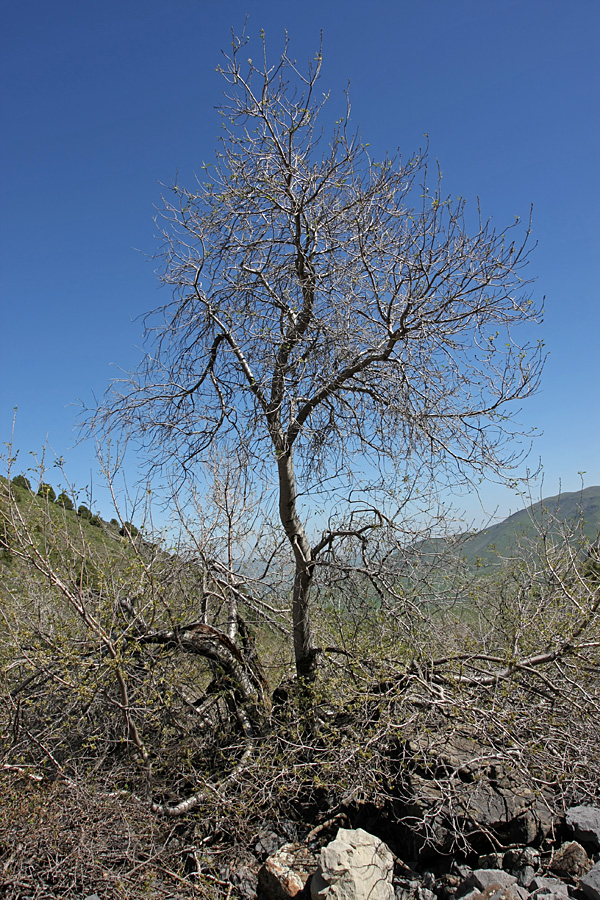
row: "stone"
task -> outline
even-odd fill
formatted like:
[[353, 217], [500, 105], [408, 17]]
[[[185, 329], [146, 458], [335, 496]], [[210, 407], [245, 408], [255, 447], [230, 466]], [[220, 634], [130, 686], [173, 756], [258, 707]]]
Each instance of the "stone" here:
[[392, 883], [393, 869], [393, 857], [388, 847], [378, 838], [361, 829], [348, 829], [340, 828], [335, 839], [321, 850], [319, 868], [311, 880], [311, 900], [394, 900], [394, 891]]
[[417, 891], [417, 900], [436, 900], [436, 895], [431, 889], [424, 887], [420, 886]]
[[262, 862], [270, 856], [277, 852], [277, 850], [283, 845], [284, 840], [274, 833], [270, 831], [264, 831], [259, 837], [254, 849], [256, 855]]
[[453, 900], [457, 893], [458, 887], [463, 880], [459, 875], [448, 873], [441, 876], [436, 887], [436, 892], [439, 900]]
[[591, 868], [587, 874], [580, 879], [579, 885], [585, 896], [591, 900], [600, 900], [600, 861]]
[[458, 894], [462, 896], [475, 887], [480, 892], [486, 891], [492, 887], [499, 890], [510, 886], [516, 884], [516, 877], [503, 870], [495, 869], [478, 869], [471, 872], [459, 887]]
[[577, 841], [571, 841], [563, 844], [555, 851], [550, 864], [550, 870], [556, 874], [574, 878], [578, 878], [587, 873], [591, 867], [592, 863], [583, 847]]
[[505, 855], [503, 863], [506, 870], [517, 878], [517, 883], [521, 886], [528, 888], [540, 866], [540, 852], [530, 847], [525, 848], [508, 850]]
[[[472, 888], [465, 894], [460, 894], [460, 900], [478, 900], [485, 900], [484, 896], [486, 892], [482, 892], [476, 888]], [[495, 890], [496, 886], [492, 889]]]
[[568, 887], [565, 883], [553, 878], [549, 878], [540, 876], [536, 876], [530, 883], [529, 888], [531, 896], [540, 897], [550, 894], [557, 897], [566, 899], [570, 897]]
[[479, 900], [487, 899], [492, 900], [527, 900], [529, 893], [526, 889], [517, 884], [512, 884], [499, 889], [492, 886], [485, 891], [479, 894]]
[[404, 878], [399, 878], [394, 880], [394, 886], [395, 900], [416, 900], [418, 890], [420, 885], [418, 881]]
[[467, 735], [440, 731], [432, 735], [412, 735], [406, 744], [409, 768], [402, 784], [405, 821], [410, 821], [413, 831], [429, 843], [434, 842], [439, 852], [451, 854], [457, 823], [477, 851], [481, 833], [494, 833], [500, 845], [526, 845], [541, 841], [551, 832], [554, 820], [544, 799], [522, 781], [520, 774], [490, 753], [483, 753], [482, 746]]
[[425, 870], [422, 874], [421, 880], [424, 887], [434, 892], [435, 894], [436, 882], [436, 878], [433, 872]]
[[528, 894], [529, 900], [566, 900], [564, 899], [570, 895], [562, 893], [557, 893], [547, 889], [539, 889]]
[[257, 874], [253, 869], [247, 866], [241, 866], [231, 872], [228, 880], [235, 888], [235, 895], [242, 900], [256, 900], [257, 896]]
[[518, 884], [510, 886], [507, 890], [511, 892], [519, 900], [526, 900], [529, 896], [529, 890]]
[[588, 842], [593, 845], [596, 850], [600, 850], [600, 809], [596, 807], [581, 805], [582, 806], [572, 807], [567, 811], [565, 819], [567, 825], [572, 831], [575, 838], [579, 841]]
[[300, 894], [304, 889], [309, 878], [317, 870], [317, 860], [305, 845], [296, 843], [287, 843], [272, 855], [268, 857], [258, 873], [258, 886], [266, 900], [289, 900]]
[[496, 884], [492, 884], [482, 891], [474, 888], [467, 894], [462, 896], [460, 900], [527, 900], [528, 892], [517, 884], [512, 884], [500, 887]]
[[[461, 883], [472, 875], [473, 870], [471, 867], [464, 864], [459, 864], [455, 866], [456, 870], [461, 878], [462, 879]], [[493, 868], [493, 866], [488, 867], [484, 866], [480, 866], [477, 868]]]

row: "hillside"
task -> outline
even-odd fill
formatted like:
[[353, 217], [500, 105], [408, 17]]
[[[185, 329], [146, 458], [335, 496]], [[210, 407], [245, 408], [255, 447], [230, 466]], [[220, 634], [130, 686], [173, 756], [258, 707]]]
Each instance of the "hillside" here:
[[[138, 530], [128, 522], [122, 524], [115, 519], [107, 522], [97, 514], [93, 514], [83, 506], [79, 506], [79, 512], [73, 508], [65, 507], [59, 502], [23, 487], [13, 481], [11, 491], [16, 504], [13, 508], [27, 525], [30, 532], [38, 535], [38, 545], [40, 550], [53, 533], [62, 535], [61, 543], [65, 549], [77, 545], [80, 551], [95, 557], [100, 561], [122, 562], [131, 558], [130, 541], [125, 532], [125, 528], [131, 529], [132, 538], [137, 535]], [[12, 540], [11, 533], [15, 530], [10, 521], [6, 478], [0, 476], [0, 524], [2, 528], [2, 546], [0, 550], [0, 569], [14, 569], [17, 559], [16, 555], [10, 553]]]
[[550, 535], [557, 536], [561, 526], [568, 525], [576, 526], [581, 523], [580, 535], [594, 542], [600, 532], [600, 486], [592, 486], [577, 492], [569, 492], [543, 499], [511, 515], [501, 522], [486, 528], [465, 540], [462, 550], [462, 554], [469, 564], [474, 565], [478, 560], [485, 565], [492, 565], [500, 558], [513, 556], [519, 550], [519, 544], [528, 539], [535, 540], [541, 527], [545, 527]]

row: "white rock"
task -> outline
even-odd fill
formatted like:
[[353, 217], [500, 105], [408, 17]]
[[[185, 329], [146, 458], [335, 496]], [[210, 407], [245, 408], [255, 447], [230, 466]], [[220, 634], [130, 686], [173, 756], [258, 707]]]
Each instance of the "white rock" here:
[[393, 865], [393, 857], [389, 849], [381, 840], [361, 829], [355, 830], [340, 828], [335, 840], [321, 850], [320, 859], [320, 867], [311, 882], [311, 897], [315, 900], [394, 900], [394, 890], [392, 885]]

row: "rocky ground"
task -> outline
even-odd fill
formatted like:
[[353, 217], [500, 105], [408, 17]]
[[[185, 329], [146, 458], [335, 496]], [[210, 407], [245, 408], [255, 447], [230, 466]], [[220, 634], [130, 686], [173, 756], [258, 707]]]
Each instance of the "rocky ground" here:
[[491, 759], [475, 761], [470, 743], [456, 740], [446, 746], [442, 767], [413, 773], [404, 797], [391, 805], [353, 802], [344, 808], [322, 810], [311, 829], [309, 821], [257, 814], [251, 826], [215, 840], [217, 822], [204, 822], [197, 817], [171, 822], [151, 816], [146, 806], [123, 792], [87, 796], [71, 784], [58, 782], [46, 786], [22, 781], [23, 772], [4, 772], [12, 781], [12, 792], [5, 793], [0, 814], [0, 896], [6, 900], [52, 900], [59, 897], [95, 900], [133, 900], [143, 897], [168, 900], [196, 897], [253, 900], [447, 900], [600, 900], [600, 805], [580, 804], [559, 812], [552, 810], [550, 797], [522, 786], [515, 774]]
[[[4, 765], [3, 801], [0, 805], [0, 897], [4, 900], [54, 900], [61, 898], [96, 900], [181, 900], [192, 897], [255, 900], [465, 900], [600, 900], [600, 805], [589, 799], [557, 808], [557, 793], [536, 786], [506, 753], [501, 758], [466, 733], [436, 731], [434, 755], [424, 736], [415, 733], [404, 746], [402, 774], [393, 789], [370, 800], [342, 799], [331, 790], [320, 808], [289, 803], [235, 814], [232, 797], [214, 801], [210, 812], [174, 819], [152, 816], [147, 804], [128, 790], [91, 791], [67, 779], [37, 781], [27, 768]], [[282, 772], [282, 782], [288, 792], [294, 774]]]
[[310, 897], [314, 900], [529, 900], [600, 900], [600, 807], [578, 806], [568, 810], [564, 819], [552, 823], [540, 846], [522, 844], [482, 855], [468, 864], [450, 856], [428, 852], [424, 860], [410, 858], [415, 846], [394, 845], [394, 850], [378, 838], [362, 829], [339, 828], [335, 839], [317, 851], [311, 850], [310, 834], [306, 842], [287, 842], [267, 857], [255, 880], [250, 870], [241, 868], [234, 874], [239, 892], [249, 899], [280, 900]]

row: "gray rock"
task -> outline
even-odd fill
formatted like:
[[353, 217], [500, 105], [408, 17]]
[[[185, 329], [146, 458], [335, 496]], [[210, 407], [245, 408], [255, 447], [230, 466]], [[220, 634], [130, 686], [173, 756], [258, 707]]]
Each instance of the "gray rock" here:
[[590, 870], [592, 863], [583, 847], [577, 841], [571, 841], [563, 844], [554, 853], [550, 866], [551, 871], [558, 874], [574, 878], [580, 877]]
[[289, 843], [283, 845], [277, 852], [269, 856], [259, 871], [258, 878], [258, 885], [266, 900], [288, 900], [295, 897], [303, 891], [309, 878], [317, 870], [317, 861], [315, 857], [303, 844]]
[[528, 889], [535, 875], [536, 869], [531, 866], [525, 866], [517, 872], [516, 876], [518, 885]]
[[492, 893], [489, 900], [527, 900], [529, 893], [526, 889], [518, 884], [514, 884], [505, 887]]
[[517, 879], [517, 883], [523, 887], [529, 887], [534, 877], [540, 866], [540, 855], [538, 851], [530, 847], [508, 850], [504, 857], [504, 867], [509, 873], [514, 875]]
[[457, 893], [458, 887], [464, 880], [457, 875], [448, 873], [442, 875], [439, 879], [436, 884], [435, 892], [439, 900], [454, 900]]
[[425, 887], [420, 886], [417, 890], [417, 900], [436, 900], [436, 894], [431, 890]]
[[245, 866], [241, 866], [230, 872], [229, 881], [235, 888], [235, 895], [242, 900], [256, 900], [257, 896], [257, 875], [253, 868]]
[[460, 900], [526, 900], [530, 896], [526, 890], [515, 883], [501, 887], [496, 884], [492, 884], [482, 891], [474, 887], [468, 894], [463, 896]]
[[389, 849], [381, 840], [361, 829], [348, 829], [340, 828], [335, 840], [321, 850], [320, 859], [320, 867], [311, 880], [311, 900], [394, 900], [394, 890], [392, 885], [393, 865], [393, 857]]
[[[471, 867], [463, 864], [464, 865], [456, 865], [456, 870], [463, 881], [465, 880], [472, 874], [473, 870]], [[487, 868], [489, 867], [483, 866], [478, 867], [481, 868]], [[488, 868], [494, 868], [492, 865]]]
[[396, 900], [416, 900], [418, 891], [420, 884], [418, 881], [405, 878], [394, 879], [394, 890]]
[[255, 846], [254, 850], [257, 856], [260, 860], [264, 860], [278, 851], [278, 850], [282, 845], [282, 839], [272, 832], [266, 831], [261, 834]]
[[[467, 836], [492, 831], [503, 845], [527, 845], [544, 838], [550, 833], [554, 820], [543, 797], [523, 782], [519, 774], [489, 752], [483, 753], [483, 746], [466, 734], [441, 731], [431, 735], [412, 735], [406, 745], [408, 753], [413, 755], [416, 765], [407, 774], [403, 786], [404, 816], [414, 821], [413, 832], [424, 840], [433, 841], [441, 852], [451, 854], [455, 827], [448, 824], [457, 820]], [[427, 824], [426, 832], [420, 823]]]
[[569, 894], [568, 886], [563, 882], [557, 879], [539, 876], [536, 876], [531, 882], [529, 886], [530, 894], [540, 898], [544, 895], [551, 894], [557, 897], [568, 898]]
[[540, 889], [533, 892], [528, 895], [529, 900], [565, 900], [565, 896], [569, 897], [569, 894], [565, 895], [564, 893], [556, 893], [547, 889]]
[[587, 874], [580, 879], [579, 886], [589, 900], [600, 900], [600, 861], [591, 868]]
[[513, 892], [520, 900], [526, 900], [529, 896], [529, 890], [522, 886], [518, 884], [511, 886], [509, 890]]
[[502, 870], [496, 869], [478, 869], [471, 872], [459, 887], [458, 894], [462, 896], [475, 887], [480, 892], [486, 891], [490, 888], [494, 888], [500, 890], [509, 886], [516, 884], [516, 877]]
[[573, 831], [574, 837], [578, 840], [591, 843], [597, 850], [600, 849], [600, 809], [596, 807], [581, 805], [582, 806], [573, 807], [568, 810], [565, 818], [567, 826]]
[[436, 878], [433, 872], [427, 870], [423, 872], [421, 880], [424, 887], [434, 892], [435, 893], [436, 882]]

